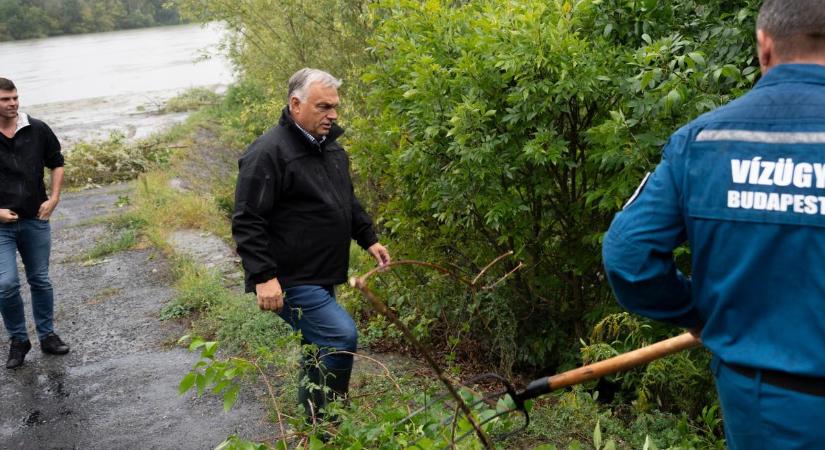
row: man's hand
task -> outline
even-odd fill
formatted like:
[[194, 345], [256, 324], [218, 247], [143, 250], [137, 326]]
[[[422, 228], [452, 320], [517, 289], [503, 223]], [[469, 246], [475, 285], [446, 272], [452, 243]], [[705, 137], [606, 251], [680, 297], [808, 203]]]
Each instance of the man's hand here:
[[379, 266], [383, 267], [390, 263], [391, 259], [390, 255], [388, 251], [384, 246], [379, 243], [375, 243], [367, 249], [368, 253], [373, 256], [376, 260]]
[[38, 213], [37, 218], [41, 220], [49, 220], [52, 213], [57, 206], [58, 200], [53, 198], [45, 201], [40, 205]]
[[274, 278], [264, 283], [256, 284], [256, 290], [258, 306], [262, 310], [269, 311], [280, 312], [283, 307], [283, 291], [277, 278]]
[[18, 221], [19, 217], [16, 213], [8, 209], [0, 209], [0, 223], [12, 223]]

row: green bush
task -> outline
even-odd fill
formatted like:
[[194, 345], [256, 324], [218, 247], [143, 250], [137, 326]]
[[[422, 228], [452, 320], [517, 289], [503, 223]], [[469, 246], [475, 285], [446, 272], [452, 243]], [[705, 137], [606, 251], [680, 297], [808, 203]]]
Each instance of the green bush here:
[[[420, 302], [400, 304], [402, 311], [432, 322], [430, 334], [437, 343], [459, 332], [467, 346], [481, 346], [505, 369], [517, 365], [552, 367], [574, 364], [578, 358], [576, 343], [601, 316], [615, 307], [601, 267], [600, 240], [611, 219], [647, 171], [657, 163], [664, 140], [680, 124], [742, 92], [757, 76], [751, 52], [745, 50], [752, 37], [729, 45], [728, 40], [753, 35], [753, 6], [747, 2], [701, 5], [696, 2], [543, 1], [539, 0], [454, 2], [381, 1], [384, 16], [369, 43], [375, 61], [362, 76], [369, 91], [367, 113], [355, 123], [359, 132], [352, 146], [357, 167], [383, 195], [382, 224], [391, 234], [397, 255], [433, 261], [449, 261], [460, 267], [478, 268], [509, 249], [526, 265], [490, 295], [471, 299], [433, 287], [416, 277], [406, 277], [390, 290], [395, 298], [411, 291]], [[500, 275], [516, 265], [509, 259], [496, 273]]]
[[[639, 412], [646, 412], [654, 409], [685, 413], [692, 417], [699, 415], [702, 408], [715, 402], [715, 389], [709, 369], [710, 355], [705, 349], [696, 349], [679, 353], [650, 363], [642, 367], [605, 378], [621, 387], [615, 403], [633, 403]], [[588, 344], [581, 348], [583, 360], [587, 363], [597, 362], [672, 337], [673, 332], [671, 328], [644, 320], [626, 313], [620, 313], [607, 316], [594, 326]]]

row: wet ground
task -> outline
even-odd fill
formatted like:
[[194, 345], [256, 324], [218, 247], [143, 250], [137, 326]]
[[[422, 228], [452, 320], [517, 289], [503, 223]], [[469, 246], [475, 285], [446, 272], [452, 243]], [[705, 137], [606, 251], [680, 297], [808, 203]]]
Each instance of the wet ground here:
[[[69, 148], [79, 141], [95, 141], [106, 140], [114, 132], [120, 133], [129, 139], [140, 139], [164, 130], [184, 120], [189, 114], [188, 112], [172, 113], [159, 113], [168, 100], [182, 92], [178, 90], [164, 90], [52, 103], [29, 106], [22, 104], [19, 110], [46, 122], [53, 130], [65, 148]], [[217, 93], [223, 93], [227, 87], [223, 85], [203, 86]]]
[[[15, 370], [0, 369], [0, 449], [212, 449], [231, 434], [237, 434], [249, 440], [273, 434], [260, 399], [261, 392], [244, 392], [233, 410], [224, 414], [221, 399], [213, 396], [196, 399], [192, 393], [179, 397], [177, 384], [196, 360], [196, 356], [172, 344], [186, 331], [174, 324], [159, 321], [159, 310], [174, 296], [164, 257], [153, 249], [132, 250], [111, 255], [94, 264], [85, 263], [76, 258], [92, 248], [105, 234], [105, 226], [93, 222], [96, 218], [117, 212], [117, 198], [128, 193], [127, 186], [112, 186], [65, 195], [52, 220], [53, 238], [51, 277], [56, 294], [55, 329], [73, 349], [67, 356], [42, 355], [30, 324], [33, 347], [22, 367]], [[0, 356], [5, 360], [8, 342], [4, 332], [0, 340]], [[28, 291], [24, 286], [24, 300], [29, 303]]]

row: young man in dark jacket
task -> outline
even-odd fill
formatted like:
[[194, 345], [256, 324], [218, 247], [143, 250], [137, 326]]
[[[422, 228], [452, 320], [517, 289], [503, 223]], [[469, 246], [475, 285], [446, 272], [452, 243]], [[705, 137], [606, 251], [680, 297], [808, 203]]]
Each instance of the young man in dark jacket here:
[[[311, 419], [319, 417], [318, 413], [329, 401], [347, 394], [354, 353], [357, 348], [357, 333], [354, 321], [336, 301], [334, 286], [347, 280], [350, 242], [352, 238], [382, 265], [389, 263], [390, 255], [378, 241], [371, 220], [355, 197], [350, 177], [348, 156], [336, 140], [344, 131], [336, 125], [340, 81], [325, 72], [314, 69], [301, 69], [289, 79], [287, 102], [279, 123], [253, 142], [240, 159], [232, 231], [246, 274], [246, 292], [255, 292], [260, 309], [276, 312], [297, 331], [301, 331], [304, 343], [316, 345], [320, 351], [316, 358], [305, 358], [303, 370], [307, 380], [302, 380], [298, 398]], [[330, 387], [328, 394], [319, 389], [307, 389], [308, 385]]]
[[[63, 176], [63, 161], [58, 140], [45, 123], [18, 112], [19, 103], [16, 87], [11, 80], [0, 78], [0, 308], [6, 329], [10, 337], [10, 349], [6, 367], [15, 368], [23, 364], [25, 356], [31, 348], [26, 327], [23, 303], [19, 290], [19, 281], [16, 254], [20, 253], [30, 288], [33, 314], [42, 352], [52, 354], [65, 354], [70, 350], [53, 331], [53, 289], [48, 275], [51, 240], [49, 218], [58, 203]], [[43, 180], [45, 166], [51, 170], [51, 195], [47, 197]]]

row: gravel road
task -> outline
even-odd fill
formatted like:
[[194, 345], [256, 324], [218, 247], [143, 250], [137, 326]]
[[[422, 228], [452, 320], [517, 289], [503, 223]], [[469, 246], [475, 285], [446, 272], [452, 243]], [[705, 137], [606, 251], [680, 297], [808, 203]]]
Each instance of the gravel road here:
[[[196, 356], [172, 345], [185, 330], [174, 324], [159, 321], [159, 310], [174, 296], [167, 264], [162, 255], [153, 249], [132, 250], [111, 255], [96, 264], [84, 264], [75, 258], [91, 249], [106, 233], [105, 227], [92, 219], [119, 212], [115, 204], [119, 196], [128, 194], [128, 186], [118, 185], [75, 193], [65, 194], [53, 218], [51, 277], [55, 290], [55, 329], [73, 349], [66, 357], [41, 354], [31, 322], [30, 310], [27, 311], [33, 347], [22, 367], [15, 370], [0, 369], [0, 449], [212, 449], [232, 433], [248, 439], [262, 438], [273, 433], [256, 393], [244, 392], [232, 412], [224, 414], [221, 399], [213, 396], [196, 399], [192, 393], [180, 397], [177, 392], [178, 382], [196, 360]], [[5, 361], [9, 341], [3, 332], [0, 341], [0, 357]], [[23, 281], [25, 302], [29, 304], [28, 289]]]

